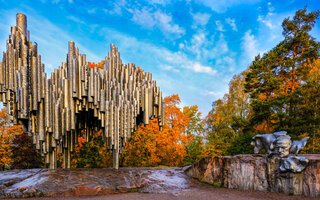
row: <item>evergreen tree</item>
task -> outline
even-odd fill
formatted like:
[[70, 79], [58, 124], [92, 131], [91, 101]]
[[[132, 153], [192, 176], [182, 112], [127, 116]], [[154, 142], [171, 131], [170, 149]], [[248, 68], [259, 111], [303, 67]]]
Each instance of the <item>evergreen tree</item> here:
[[293, 19], [287, 18], [282, 22], [284, 40], [270, 51], [261, 57], [257, 56], [254, 62], [250, 65], [248, 75], [246, 79], [246, 92], [250, 93], [252, 101], [251, 105], [253, 110], [253, 116], [251, 126], [254, 126], [257, 131], [268, 133], [279, 130], [285, 130], [294, 137], [302, 133], [303, 129], [301, 125], [303, 120], [300, 115], [302, 107], [298, 106], [303, 99], [302, 94], [298, 89], [302, 87], [307, 81], [308, 69], [304, 66], [308, 63], [319, 57], [319, 45], [309, 33], [316, 22], [320, 11], [307, 13], [307, 9], [305, 8], [297, 11]]

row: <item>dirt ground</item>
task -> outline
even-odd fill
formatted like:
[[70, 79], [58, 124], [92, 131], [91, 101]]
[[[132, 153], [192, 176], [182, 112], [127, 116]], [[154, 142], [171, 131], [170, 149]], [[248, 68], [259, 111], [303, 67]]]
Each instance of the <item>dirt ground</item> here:
[[[289, 196], [284, 194], [276, 193], [271, 193], [255, 191], [244, 191], [232, 189], [221, 188], [217, 188], [210, 186], [206, 185], [196, 190], [185, 191], [174, 194], [166, 193], [157, 193], [159, 194], [151, 193], [128, 193], [116, 194], [101, 196], [91, 196], [73, 197], [51, 198], [29, 198], [27, 199], [47, 200], [62, 199], [69, 200], [73, 199], [90, 200], [143, 200], [167, 200], [171, 199], [178, 200], [233, 200], [231, 199], [240, 200], [252, 200], [256, 199], [263, 200], [299, 200], [316, 199], [314, 198], [309, 198], [301, 196]], [[20, 200], [25, 200], [24, 198]]]

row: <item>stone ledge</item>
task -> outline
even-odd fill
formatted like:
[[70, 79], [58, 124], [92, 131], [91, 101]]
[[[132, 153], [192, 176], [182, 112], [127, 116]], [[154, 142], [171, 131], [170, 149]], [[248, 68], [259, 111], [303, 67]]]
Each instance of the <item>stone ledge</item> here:
[[290, 195], [302, 195], [312, 197], [320, 197], [320, 155], [298, 155], [308, 158], [309, 162], [305, 170], [300, 173], [284, 172], [280, 172], [279, 166], [284, 159], [278, 158], [273, 158], [269, 159], [264, 155], [255, 154], [253, 155], [219, 156], [215, 157], [206, 157], [189, 167], [185, 169], [185, 173], [189, 176], [210, 184], [221, 187], [246, 190], [254, 190], [284, 193]]

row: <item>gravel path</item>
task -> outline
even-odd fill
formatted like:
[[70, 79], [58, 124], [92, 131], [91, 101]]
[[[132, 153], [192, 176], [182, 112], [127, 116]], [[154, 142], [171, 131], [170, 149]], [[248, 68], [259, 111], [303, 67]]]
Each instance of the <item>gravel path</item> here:
[[[240, 200], [252, 200], [256, 199], [263, 200], [299, 200], [316, 199], [314, 198], [309, 198], [301, 196], [289, 196], [284, 194], [276, 193], [270, 193], [255, 191], [244, 191], [232, 189], [221, 188], [217, 188], [210, 186], [202, 184], [198, 188], [193, 190], [180, 192], [176, 194], [160, 193], [157, 194], [153, 193], [127, 193], [108, 195], [101, 196], [75, 197], [51, 198], [29, 198], [27, 199], [47, 200], [62, 199], [69, 200], [73, 199], [88, 200], [141, 200], [167, 200], [171, 199], [178, 200], [233, 200], [231, 199]], [[20, 200], [26, 200], [25, 198]]]

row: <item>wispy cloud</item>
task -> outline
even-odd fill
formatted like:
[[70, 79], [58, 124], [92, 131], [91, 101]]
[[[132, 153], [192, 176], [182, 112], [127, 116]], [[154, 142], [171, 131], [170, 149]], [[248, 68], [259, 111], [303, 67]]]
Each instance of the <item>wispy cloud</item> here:
[[158, 67], [164, 70], [171, 71], [172, 71], [177, 73], [181, 71], [176, 68], [172, 66], [168, 65], [164, 65], [162, 66]]
[[225, 31], [223, 25], [220, 20], [216, 20], [215, 23], [217, 27], [217, 30], [223, 32]]
[[97, 9], [98, 8], [91, 8], [93, 9], [88, 9], [88, 13], [91, 14], [95, 14]]
[[227, 24], [229, 24], [231, 27], [233, 31], [238, 31], [235, 21], [235, 19], [230, 18], [226, 18], [226, 20], [225, 20]]
[[154, 17], [154, 14], [147, 10], [147, 8], [144, 8], [141, 10], [136, 9], [133, 14], [132, 21], [142, 26], [150, 29], [154, 27], [156, 23], [156, 21]]
[[268, 28], [273, 29], [277, 28], [279, 24], [274, 24], [275, 20], [271, 17], [274, 15], [273, 11], [275, 10], [271, 3], [272, 2], [268, 2], [267, 4], [268, 8], [268, 12], [265, 16], [261, 15], [259, 15], [257, 21], [261, 22], [262, 23], [268, 27]]
[[248, 30], [244, 35], [242, 39], [241, 47], [243, 51], [243, 57], [245, 61], [246, 59], [246, 63], [248, 63], [254, 60], [255, 56], [259, 55], [258, 42], [255, 36], [253, 35], [251, 30]]
[[218, 13], [223, 13], [227, 11], [230, 8], [234, 6], [236, 6], [240, 4], [253, 4], [258, 2], [262, 0], [230, 0], [226, 1], [220, 0], [197, 0], [197, 2], [202, 4], [210, 8], [214, 11]]
[[170, 3], [172, 1], [168, 0], [148, 0], [148, 3], [151, 4], [156, 4], [164, 6]]
[[74, 16], [67, 16], [67, 20], [68, 19], [77, 23], [83, 24], [87, 24], [85, 22]]
[[153, 29], [151, 28], [156, 27], [160, 29], [163, 33], [168, 34], [174, 34], [178, 36], [185, 34], [185, 30], [181, 27], [173, 22], [172, 17], [172, 16], [165, 13], [159, 10], [153, 12], [149, 9], [145, 7], [143, 9], [139, 10], [140, 9], [135, 9], [133, 13], [132, 21], [146, 28]]
[[196, 28], [199, 26], [206, 26], [211, 16], [210, 14], [206, 13], [191, 13], [191, 14], [193, 18], [193, 26], [191, 27]]
[[127, 3], [126, 0], [118, 0], [113, 2], [112, 3], [112, 9], [103, 9], [106, 13], [114, 15], [122, 15], [122, 12], [125, 7]]

